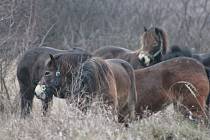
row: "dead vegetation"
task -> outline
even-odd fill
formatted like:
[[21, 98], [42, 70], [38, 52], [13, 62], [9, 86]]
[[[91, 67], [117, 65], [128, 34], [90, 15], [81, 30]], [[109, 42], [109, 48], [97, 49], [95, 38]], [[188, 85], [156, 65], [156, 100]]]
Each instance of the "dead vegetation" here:
[[115, 45], [125, 47], [131, 49], [136, 49], [139, 44], [139, 36], [143, 31], [143, 27], [156, 26], [163, 28], [168, 32], [171, 46], [173, 44], [194, 48], [198, 51], [202, 52], [208, 50], [210, 45], [210, 36], [209, 32], [210, 28], [210, 0], [155, 0], [157, 1], [149, 0], [96, 0], [64, 0], [60, 1], [56, 0], [1, 0], [0, 3], [0, 99], [0, 138], [5, 140], [14, 139], [110, 139], [162, 139], [178, 139], [209, 139], [210, 135], [208, 129], [188, 121], [178, 114], [168, 110], [149, 118], [133, 122], [128, 129], [115, 122], [109, 112], [99, 108], [93, 108], [85, 115], [78, 110], [73, 104], [68, 108], [63, 100], [55, 101], [51, 115], [46, 118], [41, 116], [40, 104], [36, 99], [33, 114], [31, 117], [25, 120], [19, 120], [19, 108], [18, 85], [16, 78], [16, 69], [18, 58], [27, 48], [34, 47], [38, 47], [43, 45], [63, 49], [67, 49], [70, 47], [81, 47], [91, 51], [105, 45]]

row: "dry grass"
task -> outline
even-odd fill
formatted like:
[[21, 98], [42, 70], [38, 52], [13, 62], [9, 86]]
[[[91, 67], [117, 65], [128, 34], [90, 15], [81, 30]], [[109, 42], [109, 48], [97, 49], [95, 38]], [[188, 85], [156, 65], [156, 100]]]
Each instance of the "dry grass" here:
[[[67, 48], [70, 46], [78, 46], [91, 50], [106, 45], [117, 45], [133, 49], [137, 49], [139, 36], [143, 30], [143, 25], [148, 27], [152, 24], [155, 26], [163, 28], [169, 33], [170, 42], [182, 46], [194, 47], [198, 50], [207, 50], [209, 45], [209, 26], [208, 22], [209, 12], [209, 2], [206, 0], [201, 1], [189, 0], [185, 0], [172, 1], [168, 0], [148, 1], [143, 0], [121, 1], [123, 2], [110, 0], [106, 1], [102, 0], [98, 1], [91, 0], [81, 1], [71, 1], [67, 0], [56, 2], [58, 1], [47, 0], [43, 1], [39, 0], [22, 0], [15, 1], [7, 0], [0, 1], [0, 29], [2, 29], [0, 35], [0, 59], [3, 58], [7, 61], [13, 60], [26, 49], [33, 46], [39, 46], [40, 44], [62, 48]], [[74, 105], [66, 106], [65, 101], [57, 99], [54, 100], [54, 105], [51, 114], [47, 117], [42, 117], [40, 109], [42, 104], [35, 98], [33, 113], [30, 118], [24, 120], [19, 118], [19, 107], [16, 95], [18, 95], [18, 84], [16, 78], [16, 61], [14, 61], [10, 67], [5, 70], [6, 75], [5, 79], [9, 94], [11, 99], [9, 104], [0, 89], [0, 111], [3, 104], [3, 113], [0, 113], [0, 140], [8, 140], [41, 139], [39, 140], [60, 139], [93, 139], [91, 140], [116, 139], [120, 140], [127, 139], [141, 139], [145, 140], [162, 139], [173, 139], [177, 140], [184, 139], [209, 139], [210, 135], [210, 130], [186, 120], [179, 114], [173, 112], [173, 109], [169, 108], [163, 112], [157, 114], [145, 119], [130, 123], [130, 128], [124, 128], [122, 124], [117, 124], [110, 112], [98, 107], [92, 107], [89, 112], [85, 115], [77, 109]]]
[[[41, 114], [41, 104], [39, 100], [35, 99], [33, 111], [32, 116], [24, 120], [19, 118], [19, 112], [11, 114], [7, 112], [0, 115], [0, 139], [5, 140], [12, 140], [16, 139], [27, 140], [33, 140], [37, 139], [42, 140], [67, 140], [71, 139], [78, 140], [88, 139], [93, 140], [102, 140], [106, 139], [121, 140], [133, 139], [152, 140], [175, 140], [186, 139], [205, 140], [209, 139], [210, 135], [209, 129], [184, 119], [182, 115], [173, 111], [172, 106], [169, 107], [165, 110], [156, 114], [151, 117], [136, 121], [132, 122], [129, 128], [125, 128], [122, 124], [117, 123], [110, 111], [104, 110], [104, 107], [95, 106], [91, 107], [86, 114], [82, 113], [73, 103], [68, 107], [63, 99], [54, 98], [52, 110], [48, 117], [43, 117]], [[12, 71], [7, 78], [7, 86], [8, 84], [10, 94], [14, 97], [18, 92], [18, 85], [15, 79], [15, 74], [14, 70], [16, 66], [15, 61], [11, 67]]]
[[88, 139], [92, 140], [103, 139], [124, 140], [131, 139], [156, 140], [173, 139], [177, 140], [184, 139], [209, 139], [209, 129], [203, 127], [192, 123], [186, 120], [180, 115], [171, 111], [171, 108], [170, 108], [151, 117], [141, 120], [132, 122], [129, 128], [125, 128], [122, 124], [118, 124], [117, 122], [113, 120], [113, 117], [109, 111], [105, 111], [103, 108], [97, 107], [92, 107], [85, 115], [73, 105], [66, 106], [63, 100], [56, 99], [54, 102], [54, 106], [51, 114], [47, 117], [42, 117], [39, 109], [37, 99], [35, 102], [35, 106], [34, 111], [30, 118], [23, 120], [13, 114], [11, 115], [2, 115], [0, 122], [0, 137], [5, 140], [16, 139], [36, 139], [45, 140], [53, 139], [51, 140], [68, 139], [73, 139], [77, 140]]

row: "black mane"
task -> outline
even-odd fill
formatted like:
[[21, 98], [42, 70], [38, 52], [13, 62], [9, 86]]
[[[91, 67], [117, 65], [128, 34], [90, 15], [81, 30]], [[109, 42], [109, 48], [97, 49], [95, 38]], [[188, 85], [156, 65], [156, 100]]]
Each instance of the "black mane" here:
[[[91, 94], [92, 94], [96, 92], [102, 92], [108, 88], [109, 88], [108, 85], [107, 77], [110, 71], [108, 66], [107, 65], [102, 59], [98, 58], [92, 58], [84, 63], [81, 68], [82, 68], [81, 72], [82, 86], [85, 86], [85, 91]], [[105, 89], [101, 89], [101, 87], [108, 87]]]
[[177, 57], [182, 57], [180, 56], [187, 57], [192, 57], [192, 51], [188, 48], [181, 48], [178, 46], [175, 45], [171, 47], [169, 52], [168, 52], [162, 57], [162, 61], [163, 61]]

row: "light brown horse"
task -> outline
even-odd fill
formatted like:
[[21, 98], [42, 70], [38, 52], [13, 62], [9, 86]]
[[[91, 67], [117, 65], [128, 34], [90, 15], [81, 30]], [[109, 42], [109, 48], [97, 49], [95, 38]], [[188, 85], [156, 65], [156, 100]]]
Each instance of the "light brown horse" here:
[[53, 95], [62, 98], [80, 98], [79, 105], [83, 104], [84, 102], [85, 106], [92, 102], [93, 99], [98, 98], [102, 99], [104, 103], [112, 106], [113, 112], [117, 111], [119, 119], [118, 118], [119, 122], [124, 122], [130, 119], [134, 119], [135, 115], [135, 106], [137, 98], [135, 83], [135, 78], [134, 71], [131, 65], [127, 62], [119, 59], [115, 59], [103, 60], [100, 58], [92, 58], [84, 62], [79, 65], [72, 65], [72, 60], [75, 64], [79, 64], [79, 60], [72, 59], [76, 56], [65, 54], [61, 54], [59, 55], [51, 56], [51, 59], [46, 62], [46, 71], [35, 90], [37, 97], [42, 100], [48, 100], [48, 98], [52, 98]]
[[207, 75], [204, 67], [201, 63], [194, 59], [185, 57], [179, 57], [159, 63], [147, 68], [135, 70], [136, 84], [138, 99], [136, 107], [136, 111], [142, 118], [143, 111], [147, 109], [153, 111], [151, 112], [156, 112], [161, 110], [164, 106], [177, 101], [180, 100], [181, 104], [187, 108], [193, 115], [194, 117], [199, 118], [201, 117], [204, 118], [206, 117], [205, 111], [205, 102], [209, 92], [209, 83]]
[[146, 27], [144, 32], [140, 38], [140, 45], [138, 50], [134, 51], [129, 50], [121, 47], [110, 46], [106, 46], [95, 51], [93, 54], [95, 56], [101, 57], [105, 59], [117, 58], [122, 59], [128, 62], [132, 65], [134, 69], [142, 68], [157, 63], [161, 61], [161, 57], [166, 53], [168, 39], [167, 38], [167, 34], [162, 29], [154, 27], [152, 27], [147, 30]]

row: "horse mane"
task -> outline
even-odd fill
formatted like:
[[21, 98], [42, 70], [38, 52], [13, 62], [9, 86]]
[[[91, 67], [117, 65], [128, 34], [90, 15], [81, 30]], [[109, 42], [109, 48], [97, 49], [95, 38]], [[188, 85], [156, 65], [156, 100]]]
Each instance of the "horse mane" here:
[[162, 39], [163, 43], [163, 54], [166, 54], [166, 52], [168, 48], [168, 36], [166, 32], [162, 29], [157, 27], [155, 27], [155, 31], [156, 29], [160, 34], [161, 35], [163, 40]]
[[85, 62], [83, 64], [81, 67], [81, 72], [82, 86], [86, 89], [84, 90], [90, 94], [96, 94], [96, 92], [99, 92], [99, 94], [108, 89], [109, 89], [108, 78], [111, 72], [109, 67], [105, 61], [100, 58], [94, 57], [96, 58], [92, 58]]
[[55, 60], [56, 60], [56, 64], [63, 73], [74, 72], [77, 68], [78, 66], [79, 68], [80, 64], [87, 60], [87, 59], [92, 57], [92, 55], [88, 53], [82, 53], [76, 52], [78, 53], [72, 52], [74, 53], [70, 52], [65, 52], [67, 53], [61, 53], [54, 56]]
[[171, 46], [169, 53], [168, 51], [167, 54], [162, 57], [162, 61], [163, 61], [177, 57], [182, 57], [180, 56], [188, 57], [192, 57], [192, 53], [190, 49], [185, 47], [186, 48], [182, 48], [176, 45], [172, 45], [174, 46]]

